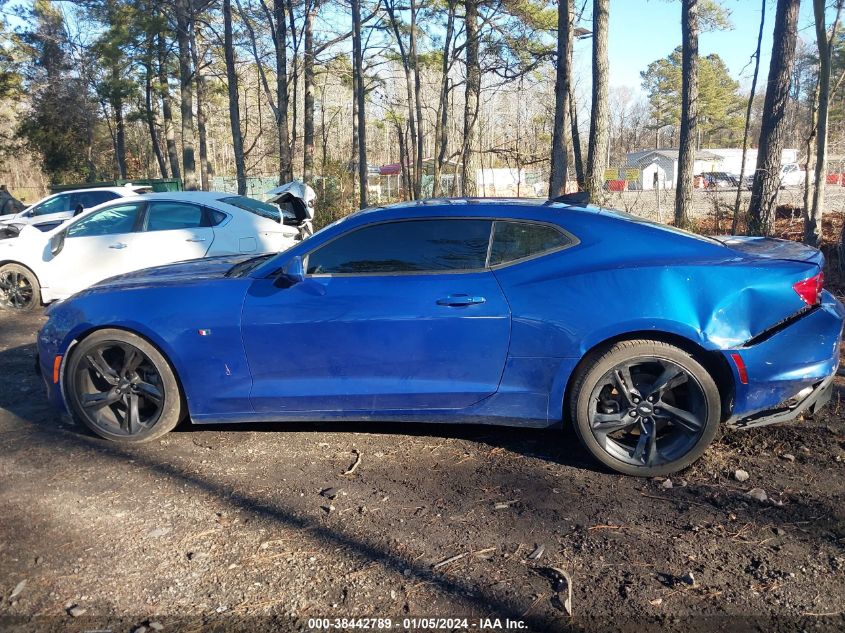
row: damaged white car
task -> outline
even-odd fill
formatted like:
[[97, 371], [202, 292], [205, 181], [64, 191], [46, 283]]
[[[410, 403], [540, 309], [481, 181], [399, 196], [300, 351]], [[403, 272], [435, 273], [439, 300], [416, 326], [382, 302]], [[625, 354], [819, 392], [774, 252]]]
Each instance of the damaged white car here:
[[280, 210], [275, 206], [239, 195], [215, 192], [176, 192], [149, 194], [123, 199], [98, 206], [47, 232], [25, 226], [17, 239], [0, 241], [0, 306], [18, 310], [36, 309], [43, 304], [67, 297], [103, 279], [137, 270], [185, 260], [250, 253], [277, 253], [292, 246], [299, 230], [283, 223]]
[[299, 181], [294, 181], [279, 186], [267, 192], [268, 202], [279, 207], [285, 225], [297, 227], [300, 239], [304, 239], [313, 234], [313, 221], [315, 209], [316, 192], [308, 185]]

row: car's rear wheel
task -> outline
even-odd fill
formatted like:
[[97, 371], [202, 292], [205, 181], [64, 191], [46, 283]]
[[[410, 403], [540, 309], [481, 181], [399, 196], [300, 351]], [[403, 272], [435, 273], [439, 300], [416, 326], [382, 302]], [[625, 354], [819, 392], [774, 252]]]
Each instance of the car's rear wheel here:
[[0, 268], [0, 305], [9, 309], [21, 311], [31, 311], [37, 309], [41, 306], [41, 299], [40, 286], [36, 277], [28, 268], [15, 264], [6, 264]]
[[721, 402], [718, 389], [711, 375], [691, 354], [664, 342], [644, 340], [633, 340], [616, 343], [590, 361], [580, 371], [571, 391], [570, 412], [576, 430], [583, 444], [596, 459], [612, 469], [625, 474], [641, 476], [667, 475], [686, 468], [701, 456], [717, 433], [721, 415]]
[[80, 342], [73, 350], [65, 371], [65, 391], [74, 416], [96, 434], [107, 439], [127, 443], [140, 443], [158, 438], [170, 431], [180, 422], [182, 411], [182, 395], [174, 373], [168, 362], [156, 348], [143, 338], [127, 331], [110, 329], [97, 331]]

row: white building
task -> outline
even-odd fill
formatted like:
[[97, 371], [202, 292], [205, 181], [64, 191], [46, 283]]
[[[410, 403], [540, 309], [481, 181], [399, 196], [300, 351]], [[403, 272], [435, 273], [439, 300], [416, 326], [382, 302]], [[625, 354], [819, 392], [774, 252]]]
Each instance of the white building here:
[[[652, 190], [656, 187], [670, 189], [675, 188], [678, 166], [678, 149], [652, 149], [628, 153], [626, 167], [640, 169], [640, 179], [636, 182], [629, 182], [629, 188], [635, 189]], [[726, 172], [730, 174], [740, 174], [742, 162], [742, 150], [733, 148], [700, 150], [696, 153], [693, 171], [695, 175], [708, 172]], [[756, 167], [757, 149], [747, 149], [745, 174], [753, 174]], [[795, 163], [798, 159], [798, 151], [794, 149], [784, 149], [782, 156], [782, 164]]]

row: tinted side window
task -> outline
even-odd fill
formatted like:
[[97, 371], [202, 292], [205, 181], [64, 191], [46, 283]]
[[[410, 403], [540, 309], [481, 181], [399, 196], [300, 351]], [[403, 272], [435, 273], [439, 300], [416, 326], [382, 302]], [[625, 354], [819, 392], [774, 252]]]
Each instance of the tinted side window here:
[[323, 246], [308, 256], [307, 274], [394, 273], [450, 271], [483, 269], [485, 265], [491, 226], [491, 220], [419, 220], [380, 224], [355, 230]]
[[115, 205], [93, 213], [71, 225], [67, 232], [67, 237], [100, 236], [133, 232], [142, 205], [138, 203], [129, 203], [121, 205]]
[[32, 208], [32, 212], [34, 216], [38, 216], [70, 211], [71, 209], [70, 204], [71, 194], [62, 194], [49, 199]]
[[203, 209], [196, 205], [177, 202], [160, 201], [151, 203], [147, 212], [146, 231], [153, 231], [187, 229], [208, 226]]
[[554, 227], [547, 225], [523, 222], [496, 221], [494, 229], [494, 235], [490, 258], [490, 266], [519, 260], [566, 246], [571, 240]]

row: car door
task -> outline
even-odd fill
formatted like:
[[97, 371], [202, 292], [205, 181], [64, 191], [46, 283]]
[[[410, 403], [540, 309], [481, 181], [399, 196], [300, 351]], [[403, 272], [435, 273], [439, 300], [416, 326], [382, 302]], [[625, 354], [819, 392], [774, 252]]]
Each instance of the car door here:
[[214, 241], [213, 222], [209, 215], [210, 212], [200, 205], [178, 201], [157, 200], [148, 203], [139, 231], [133, 235], [126, 250], [133, 269], [141, 269], [185, 260], [196, 259], [204, 257]]
[[457, 409], [467, 407], [496, 392], [504, 367], [510, 335], [510, 312], [504, 296], [486, 261], [492, 221], [481, 219], [423, 219], [374, 224], [354, 229], [310, 252], [305, 259], [306, 279], [287, 288], [276, 287], [272, 279], [256, 279], [244, 303], [242, 326], [243, 340], [253, 378], [252, 403], [258, 412], [358, 410], [368, 413], [405, 409]]
[[125, 254], [133, 234], [138, 228], [144, 204], [139, 202], [116, 203], [74, 221], [65, 229], [54, 236], [51, 242], [52, 257], [45, 267], [48, 271], [48, 286], [54, 289], [55, 296], [68, 296], [103, 279], [132, 270], [131, 263]]

